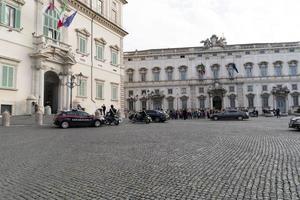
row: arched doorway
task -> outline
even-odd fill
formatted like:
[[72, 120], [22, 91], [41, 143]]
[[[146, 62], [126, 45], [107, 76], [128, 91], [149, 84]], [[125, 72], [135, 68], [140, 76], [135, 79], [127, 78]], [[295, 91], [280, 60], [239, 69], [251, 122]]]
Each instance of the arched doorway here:
[[58, 75], [55, 72], [49, 71], [45, 73], [44, 78], [44, 106], [50, 105], [52, 110], [52, 113], [56, 113], [58, 109], [58, 95], [59, 83], [59, 79]]
[[219, 110], [223, 109], [222, 108], [222, 98], [220, 96], [217, 96], [213, 97], [213, 108]]
[[276, 99], [277, 108], [279, 108], [281, 113], [286, 113], [286, 98], [283, 96], [277, 96]]

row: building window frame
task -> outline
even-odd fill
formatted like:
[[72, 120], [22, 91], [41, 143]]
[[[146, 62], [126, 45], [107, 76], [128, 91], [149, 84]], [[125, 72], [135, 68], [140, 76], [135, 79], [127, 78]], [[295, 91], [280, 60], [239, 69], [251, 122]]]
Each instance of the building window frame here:
[[96, 81], [96, 99], [103, 100], [104, 100], [104, 81]]
[[110, 46], [111, 50], [111, 65], [116, 66], [120, 65], [119, 64], [119, 48], [116, 44], [115, 46]]
[[16, 87], [16, 66], [14, 65], [4, 63], [0, 63], [0, 88], [3, 89], [15, 89]]
[[84, 28], [82, 29], [75, 29], [75, 30], [77, 33], [77, 46], [76, 53], [80, 54], [84, 56], [88, 56], [89, 55], [88, 52], [88, 39], [90, 35], [90, 33]]
[[111, 101], [118, 101], [118, 98], [119, 94], [118, 96], [119, 85], [117, 84], [111, 84]]
[[25, 1], [0, 1], [0, 25], [5, 27], [9, 27], [11, 31], [12, 30], [20, 31], [21, 29], [21, 8], [25, 3]]
[[78, 80], [78, 84], [77, 97], [87, 97], [87, 78], [83, 78], [80, 80]]
[[60, 18], [59, 13], [57, 9], [53, 9], [55, 10], [47, 10], [47, 12], [44, 12], [43, 23], [43, 35], [46, 36], [46, 37], [56, 41], [61, 41], [62, 39], [62, 33], [61, 29], [58, 28], [57, 25]]

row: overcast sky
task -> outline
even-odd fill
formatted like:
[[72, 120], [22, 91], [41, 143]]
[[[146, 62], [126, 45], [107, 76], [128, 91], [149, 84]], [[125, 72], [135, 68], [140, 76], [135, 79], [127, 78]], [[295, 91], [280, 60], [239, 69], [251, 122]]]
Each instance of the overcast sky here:
[[229, 44], [276, 42], [300, 41], [300, 0], [128, 0], [128, 4], [124, 5], [124, 29], [130, 33], [124, 38], [124, 50], [126, 51], [159, 48], [185, 47], [194, 46], [201, 46], [200, 41], [210, 37], [213, 33], [221, 37], [223, 33]]

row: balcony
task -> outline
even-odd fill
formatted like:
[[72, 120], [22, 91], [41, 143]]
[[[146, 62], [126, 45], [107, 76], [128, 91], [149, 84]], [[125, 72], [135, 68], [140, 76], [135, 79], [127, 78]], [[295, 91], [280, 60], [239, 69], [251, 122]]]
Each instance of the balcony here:
[[36, 49], [38, 50], [40, 49], [44, 49], [50, 46], [51, 47], [58, 48], [64, 51], [71, 51], [71, 45], [69, 45], [60, 41], [56, 40], [53, 39], [43, 35], [39, 35], [41, 36], [33, 36], [33, 44], [36, 45]]

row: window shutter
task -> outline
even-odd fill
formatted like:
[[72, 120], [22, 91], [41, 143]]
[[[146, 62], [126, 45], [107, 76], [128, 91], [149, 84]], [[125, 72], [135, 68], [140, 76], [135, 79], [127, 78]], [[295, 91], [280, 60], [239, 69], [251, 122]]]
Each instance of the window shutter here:
[[6, 6], [5, 2], [1, 2], [0, 5], [0, 23], [5, 24], [6, 20], [5, 18], [6, 18], [5, 12]]
[[7, 83], [8, 79], [7, 81], [8, 67], [7, 66], [3, 66], [2, 77], [2, 86], [7, 87], [8, 84]]
[[16, 8], [15, 17], [15, 28], [20, 29], [21, 19], [21, 13], [20, 8]]
[[8, 70], [8, 81], [7, 86], [11, 88], [13, 87], [13, 83], [14, 77], [13, 79], [14, 75], [14, 69], [11, 67], [9, 67]]

